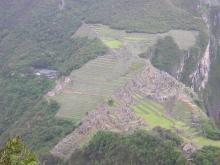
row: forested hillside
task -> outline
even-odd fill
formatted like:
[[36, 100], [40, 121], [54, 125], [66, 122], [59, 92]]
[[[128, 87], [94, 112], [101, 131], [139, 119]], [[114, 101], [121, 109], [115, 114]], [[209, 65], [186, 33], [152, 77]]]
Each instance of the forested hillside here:
[[219, 163], [220, 149], [215, 147], [205, 147], [202, 149], [197, 151], [192, 155], [192, 159], [187, 160], [183, 155], [187, 153], [181, 153], [180, 145], [182, 139], [168, 130], [164, 130], [160, 128], [155, 128], [152, 132], [138, 131], [133, 134], [129, 135], [121, 135], [116, 133], [102, 132], [97, 133], [86, 147], [76, 152], [69, 161], [69, 165], [85, 165], [89, 164], [93, 165], [98, 164], [108, 165], [115, 164], [121, 165], [128, 164], [138, 165], [142, 164], [155, 165], [194, 165], [218, 165]]

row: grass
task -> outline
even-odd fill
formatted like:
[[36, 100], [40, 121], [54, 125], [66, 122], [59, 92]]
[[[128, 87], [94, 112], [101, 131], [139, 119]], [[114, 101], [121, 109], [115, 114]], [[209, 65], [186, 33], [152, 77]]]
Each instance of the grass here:
[[196, 137], [192, 139], [192, 142], [198, 146], [196, 147], [202, 148], [204, 146], [211, 146], [209, 145], [216, 147], [220, 147], [220, 141], [216, 141], [212, 140], [202, 137]]
[[[191, 126], [192, 121], [191, 120], [195, 117], [194, 115], [203, 119], [204, 115], [199, 108], [193, 107], [194, 109], [186, 103], [182, 101], [177, 101], [175, 106], [174, 107], [175, 113], [167, 110], [164, 106], [152, 100], [145, 98], [140, 94], [134, 94], [133, 97], [138, 103], [130, 108], [137, 114], [137, 115], [145, 120], [149, 127], [149, 129], [151, 129], [157, 126], [159, 126], [163, 128], [170, 129], [178, 130], [180, 132], [180, 136], [187, 141], [189, 141], [194, 140], [197, 145], [200, 141], [200, 146], [204, 146], [204, 145], [209, 143], [209, 141], [213, 143], [214, 141], [205, 138], [199, 137], [200, 133], [200, 130]], [[216, 142], [216, 144], [220, 144], [220, 141]], [[189, 113], [187, 112], [191, 112], [194, 111], [194, 113]]]
[[[174, 129], [174, 130], [178, 129], [180, 133], [178, 133], [184, 140], [184, 141], [189, 143], [191, 142], [197, 146], [199, 148], [210, 145], [220, 147], [220, 141], [216, 141], [200, 136], [200, 132], [202, 131], [197, 128], [193, 128], [191, 125], [192, 119], [194, 115], [202, 119], [204, 119], [204, 115], [202, 111], [197, 107], [192, 107], [182, 101], [177, 101], [174, 109], [176, 114], [173, 113], [169, 111], [169, 118], [167, 115], [167, 110], [160, 104], [152, 100], [144, 98], [141, 94], [134, 94], [133, 97], [138, 103], [134, 106], [130, 107], [137, 115], [145, 120], [149, 127], [149, 129], [151, 129], [157, 126], [168, 129]], [[189, 113], [187, 112], [191, 112], [194, 111], [193, 113]]]
[[96, 109], [96, 108], [100, 103], [104, 103], [105, 99], [103, 97], [99, 96], [91, 96], [72, 94], [60, 94], [54, 99], [58, 100], [61, 107], [61, 109], [55, 116], [59, 118], [70, 119], [77, 122], [80, 121], [81, 118], [85, 116], [85, 115], [90, 109], [92, 110]]
[[[137, 73], [141, 71], [144, 65], [143, 61], [138, 59], [131, 59], [134, 61], [127, 63], [125, 60], [123, 63], [123, 57], [118, 57], [116, 58], [112, 55], [105, 55], [89, 62], [79, 69], [72, 72], [70, 76], [73, 81], [65, 87], [64, 92], [57, 95], [53, 98], [59, 103], [61, 107], [56, 116], [62, 118], [66, 119], [66, 118], [74, 120], [79, 120], [88, 112], [94, 110], [99, 106], [103, 104], [107, 105], [109, 99], [114, 92], [115, 91], [125, 85], [129, 81], [135, 77]], [[113, 105], [117, 105], [117, 101], [115, 100]]]
[[116, 40], [103, 40], [104, 44], [108, 47], [114, 49], [120, 48], [122, 45], [122, 43], [120, 41]]
[[150, 33], [129, 33], [123, 30], [121, 30], [113, 29], [107, 26], [99, 24], [83, 24], [78, 30], [75, 34], [74, 37], [87, 37], [92, 38], [97, 37], [102, 40], [105, 45], [110, 48], [115, 49], [125, 46], [136, 54], [139, 54], [147, 51], [149, 47], [151, 47], [155, 44], [157, 43], [158, 38], [163, 39], [164, 37], [171, 36], [175, 42], [181, 50], [186, 50], [195, 44], [198, 33], [197, 31], [175, 30], [171, 30], [168, 32], [152, 34]]
[[[146, 101], [141, 101], [140, 103], [133, 107], [132, 108], [136, 114], [144, 119], [149, 125], [152, 128], [156, 126], [160, 126], [164, 128], [171, 129], [174, 125], [173, 121], [165, 117], [163, 113], [164, 109], [156, 103], [155, 103], [151, 101], [145, 100]], [[139, 98], [141, 98], [136, 95], [133, 97]]]

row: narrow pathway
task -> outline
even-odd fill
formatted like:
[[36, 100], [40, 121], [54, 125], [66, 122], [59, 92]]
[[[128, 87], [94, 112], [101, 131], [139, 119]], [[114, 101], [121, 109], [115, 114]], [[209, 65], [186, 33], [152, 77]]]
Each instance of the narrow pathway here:
[[78, 90], [74, 89], [73, 89], [67, 88], [69, 89], [65, 89], [64, 88], [63, 93], [72, 94], [86, 95], [89, 96], [98, 96], [105, 97], [109, 97], [109, 94], [104, 94], [96, 93], [92, 93], [82, 92]]

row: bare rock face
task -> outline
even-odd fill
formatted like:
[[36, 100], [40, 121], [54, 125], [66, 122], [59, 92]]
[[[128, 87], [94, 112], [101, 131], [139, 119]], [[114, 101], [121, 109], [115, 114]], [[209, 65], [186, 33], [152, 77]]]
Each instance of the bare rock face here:
[[186, 155], [187, 157], [191, 157], [189, 156], [194, 153], [196, 151], [196, 147], [195, 147], [190, 143], [186, 143], [188, 144], [184, 144], [182, 150], [185, 156]]

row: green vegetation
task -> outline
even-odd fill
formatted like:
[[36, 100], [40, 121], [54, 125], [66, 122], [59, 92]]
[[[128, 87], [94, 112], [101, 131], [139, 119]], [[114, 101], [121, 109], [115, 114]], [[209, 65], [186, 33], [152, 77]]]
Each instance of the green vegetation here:
[[220, 148], [214, 147], [204, 147], [200, 150], [199, 150], [192, 155], [193, 160], [193, 164], [198, 165], [217, 165], [219, 164], [220, 156]]
[[[34, 0], [11, 1], [3, 0], [0, 3], [0, 45], [0, 114], [0, 145], [4, 144], [10, 136], [20, 135], [25, 141], [36, 153], [42, 157], [62, 138], [72, 131], [76, 127], [76, 122], [73, 118], [77, 110], [77, 120], [81, 119], [81, 115], [88, 111], [88, 107], [81, 109], [80, 104], [76, 105], [76, 101], [83, 102], [101, 91], [101, 95], [105, 94], [109, 95], [122, 84], [132, 78], [137, 72], [136, 68], [130, 68], [129, 72], [118, 75], [116, 73], [121, 70], [120, 65], [115, 65], [105, 59], [98, 66], [93, 63], [93, 67], [81, 70], [78, 72], [76, 81], [80, 79], [83, 83], [78, 81], [71, 84], [78, 89], [85, 89], [85, 91], [80, 91], [82, 95], [91, 94], [85, 97], [74, 94], [73, 98], [64, 94], [71, 102], [65, 110], [62, 105], [62, 100], [55, 98], [61, 105], [61, 111], [59, 105], [53, 101], [46, 101], [44, 96], [54, 85], [53, 81], [44, 78], [33, 76], [32, 69], [35, 68], [52, 69], [58, 71], [59, 76], [68, 75], [74, 70], [79, 68], [92, 59], [105, 54], [106, 48], [100, 40], [83, 37], [72, 37], [84, 20], [86, 23], [99, 23], [107, 25], [114, 28], [121, 29], [131, 32], [146, 32], [150, 33], [167, 32], [173, 29], [194, 30], [201, 30], [204, 26], [201, 19], [192, 17], [192, 15], [172, 4], [170, 0], [141, 0], [135, 3], [131, 0], [126, 1], [122, 0], [89, 0], [79, 1], [65, 0], [65, 6], [63, 10], [59, 9], [57, 1], [51, 0], [44, 1]], [[154, 142], [167, 152], [160, 160], [165, 160], [166, 164], [183, 161], [175, 158], [179, 158], [179, 153], [169, 145], [165, 144], [159, 140]], [[111, 48], [118, 48], [123, 44], [115, 40], [106, 43]], [[71, 116], [70, 120], [63, 120], [55, 118], [55, 115], [59, 116], [59, 112], [65, 116]], [[150, 106], [143, 107], [150, 111], [151, 115], [157, 116]], [[106, 77], [102, 76], [110, 73], [107, 71], [112, 70], [111, 66], [115, 66], [113, 74]], [[170, 128], [170, 120], [163, 118], [166, 127]], [[94, 89], [94, 80], [100, 85], [100, 89]], [[160, 157], [159, 151], [155, 151], [155, 153], [148, 153], [151, 159], [151, 154], [154, 154]], [[171, 154], [175, 156], [167, 160], [164, 158], [170, 157], [166, 154]], [[155, 39], [150, 38], [148, 41], [152, 43]], [[109, 78], [115, 80], [108, 84]], [[96, 100], [102, 101], [103, 95]], [[84, 82], [91, 80], [89, 85]], [[131, 39], [139, 40], [139, 37]], [[154, 117], [151, 123], [155, 123]], [[143, 157], [145, 153], [140, 157], [145, 161]], [[104, 66], [104, 70], [100, 69]], [[78, 97], [79, 101], [74, 97]], [[100, 71], [97, 75], [97, 70]], [[115, 77], [119, 76], [118, 80]]]
[[220, 140], [220, 132], [218, 128], [216, 126], [214, 122], [208, 121], [203, 121], [202, 124], [202, 128], [204, 132], [204, 135], [208, 138], [214, 140]]
[[55, 119], [55, 115], [60, 107], [54, 102], [47, 102], [43, 97], [54, 85], [54, 81], [43, 78], [34, 76], [32, 72], [32, 67], [36, 68], [51, 69], [57, 70], [60, 76], [69, 74], [73, 69], [77, 69], [90, 60], [105, 53], [106, 48], [98, 39], [78, 38], [71, 39], [71, 35], [77, 30], [81, 23], [80, 17], [76, 17], [73, 12], [68, 10], [64, 12], [60, 12], [57, 4], [54, 0], [42, 1], [34, 0], [30, 2], [25, 0], [21, 3], [17, 1], [12, 2], [0, 1], [1, 10], [0, 15], [3, 20], [0, 24], [0, 50], [0, 92], [0, 146], [11, 136], [20, 135], [30, 147], [38, 154], [42, 155], [49, 151], [58, 141], [72, 131], [75, 127], [75, 122]]
[[58, 102], [60, 106], [60, 110], [58, 112], [56, 116], [60, 118], [78, 121], [88, 112], [95, 110], [99, 106], [103, 104], [107, 105], [106, 101], [114, 92], [136, 76], [136, 74], [142, 70], [144, 66], [144, 61], [140, 60], [133, 59], [132, 63], [127, 63], [122, 55], [116, 58], [111, 54], [100, 57], [96, 58], [96, 59], [89, 62], [79, 69], [72, 72], [69, 77], [73, 80], [64, 88], [64, 92], [57, 94], [53, 99]]
[[195, 16], [200, 16], [200, 14], [198, 10], [197, 9], [198, 5], [200, 5], [200, 1], [196, 0], [171, 0], [173, 4], [180, 8], [181, 8], [187, 12], [188, 12]]
[[172, 37], [165, 37], [164, 39], [160, 39], [155, 46], [155, 48], [152, 53], [154, 55], [151, 57], [151, 61], [154, 66], [169, 73], [174, 76], [175, 76], [182, 59], [183, 59], [183, 54], [181, 50], [180, 50], [178, 46], [174, 41]]
[[209, 139], [206, 138], [201, 136], [197, 136], [197, 137], [192, 138], [192, 142], [199, 148], [202, 148], [203, 146], [207, 146], [220, 147], [220, 141], [213, 140]]
[[181, 138], [174, 133], [169, 130], [163, 129], [161, 127], [157, 127], [150, 131], [138, 131], [132, 134], [121, 134], [109, 132], [98, 132], [91, 140], [88, 145], [85, 146], [81, 149], [74, 153], [69, 161], [69, 165], [80, 165], [107, 164], [105, 165], [116, 164], [121, 165], [128, 164], [137, 165], [141, 164], [156, 165], [154, 164], [161, 165], [181, 165], [181, 164], [185, 165], [189, 164], [196, 165], [218, 165], [220, 157], [220, 148], [216, 147], [206, 146], [193, 153], [190, 159], [192, 158], [192, 161], [188, 162], [180, 151], [180, 147], [183, 142]]
[[99, 164], [103, 164], [107, 165], [114, 164], [122, 165], [127, 164], [138, 165], [142, 164], [155, 165], [185, 165], [186, 161], [178, 148], [181, 141], [176, 135], [174, 135], [168, 131], [160, 129], [159, 128], [157, 133], [156, 128], [155, 133], [149, 133], [145, 131], [138, 131], [132, 134], [124, 135], [115, 133], [107, 132], [98, 132], [92, 139], [87, 146], [75, 153], [73, 155], [69, 163], [71, 165], [74, 163], [76, 165], [85, 165], [89, 164], [92, 165]]
[[109, 99], [108, 102], [108, 104], [110, 107], [114, 106], [114, 100], [113, 99]]
[[120, 48], [122, 44], [120, 41], [114, 40], [104, 40], [104, 44], [108, 47], [113, 49]]
[[[208, 36], [207, 31], [206, 33], [205, 30], [199, 32], [196, 38], [196, 43], [195, 41], [194, 45], [189, 45], [186, 47], [185, 43], [190, 41], [182, 41], [180, 40], [182, 39], [175, 38], [176, 34], [158, 40], [158, 42], [153, 46], [145, 53], [140, 54], [140, 57], [145, 58], [150, 58], [153, 65], [161, 70], [165, 71], [174, 76], [175, 78], [177, 75], [177, 70], [181, 68], [181, 63], [184, 59], [184, 63], [181, 74], [179, 76], [180, 80], [188, 86], [192, 86], [192, 81], [190, 77], [190, 76], [196, 69], [198, 63], [202, 57], [205, 51], [208, 44]], [[179, 46], [182, 46], [185, 45], [181, 50]], [[182, 42], [178, 44], [176, 44], [181, 41]]]
[[38, 165], [39, 163], [36, 158], [36, 156], [32, 153], [31, 152], [25, 144], [24, 145], [20, 138], [13, 138], [15, 139], [10, 139], [6, 144], [2, 150], [0, 150], [0, 164], [3, 165]]
[[[167, 112], [165, 108], [161, 105], [149, 99], [141, 99], [139, 95], [135, 94], [133, 97], [139, 102], [138, 104], [132, 107], [132, 108], [136, 114], [144, 119], [149, 126], [151, 128], [155, 128], [153, 127], [159, 126], [163, 128], [170, 129], [177, 129], [184, 130], [188, 128], [186, 123], [180, 119], [179, 122], [175, 116], [176, 115], [170, 116], [169, 116], [166, 114]], [[191, 117], [190, 115], [189, 118]]]
[[42, 96], [48, 89], [51, 85], [50, 81], [42, 78], [30, 77], [18, 75], [15, 75], [11, 77], [5, 77], [1, 79], [1, 83], [0, 87], [2, 92], [0, 94], [1, 101], [0, 132], [0, 142], [1, 146], [10, 136], [20, 135], [30, 147], [32, 149], [38, 153], [48, 152], [51, 147], [74, 128], [74, 123], [69, 122], [55, 119], [54, 117], [57, 112], [59, 108], [58, 104], [55, 102], [49, 102], [43, 101]]
[[175, 42], [181, 50], [187, 50], [191, 47], [195, 45], [197, 36], [198, 36], [198, 31], [193, 31], [182, 30], [178, 29], [178, 30], [173, 29], [168, 32], [152, 34], [153, 33], [128, 32], [121, 30], [117, 29], [113, 29], [108, 26], [99, 24], [82, 24], [73, 37], [77, 38], [78, 37], [85, 37], [94, 38], [96, 37], [100, 39], [106, 45], [110, 48], [115, 48], [126, 47], [133, 52], [139, 54], [140, 52], [144, 52], [148, 50], [148, 48], [153, 46], [157, 42], [158, 38], [163, 38], [169, 36], [171, 36]]
[[134, 94], [133, 97], [138, 103], [132, 107], [133, 111], [140, 117], [144, 119], [150, 129], [159, 126], [163, 128], [177, 131], [179, 136], [183, 137], [187, 142], [190, 139], [192, 139], [193, 144], [200, 148], [207, 145], [214, 146], [219, 146], [220, 148], [219, 133], [218, 128], [216, 127], [214, 122], [211, 122], [200, 108], [188, 102], [183, 100], [179, 100], [173, 103], [168, 103], [165, 107], [149, 99], [144, 98], [139, 94]]
[[[76, 7], [81, 5], [84, 8], [86, 8], [85, 13], [85, 21], [91, 23], [99, 23], [107, 25], [114, 28], [120, 29], [124, 29], [130, 32], [147, 32], [151, 33], [166, 32], [172, 29], [176, 29], [193, 30], [200, 28], [204, 26], [201, 19], [197, 19], [193, 18], [190, 14], [173, 5], [169, 0], [163, 1], [165, 0], [150, 0], [146, 1], [144, 0], [140, 0], [134, 4], [132, 0], [125, 1], [121, 0], [87, 0], [83, 2], [76, 1]], [[113, 7], [109, 10], [109, 6]]]
[[156, 109], [149, 104], [145, 102], [143, 103], [138, 105], [133, 108], [135, 113], [137, 113], [137, 115], [141, 116], [147, 123], [151, 125], [151, 127], [160, 126], [164, 128], [171, 128], [173, 125], [172, 121], [171, 121], [168, 119], [164, 117], [163, 116], [161, 112], [160, 114], [160, 111]]

